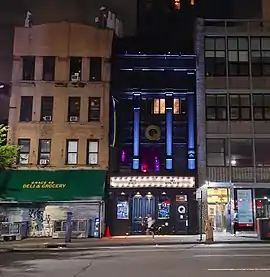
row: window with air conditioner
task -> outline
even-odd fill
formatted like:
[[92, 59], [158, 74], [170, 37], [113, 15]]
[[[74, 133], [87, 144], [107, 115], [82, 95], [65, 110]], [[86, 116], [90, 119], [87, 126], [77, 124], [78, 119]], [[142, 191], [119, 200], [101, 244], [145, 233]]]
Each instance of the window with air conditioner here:
[[99, 151], [99, 141], [97, 140], [88, 140], [87, 151], [87, 164], [90, 165], [98, 165]]
[[25, 56], [23, 57], [22, 58], [23, 66], [22, 79], [28, 81], [34, 80], [35, 78], [35, 57], [33, 56]]
[[69, 63], [70, 68], [69, 77], [70, 77], [70, 81], [75, 82], [76, 82], [80, 81], [81, 77], [82, 63], [82, 58], [80, 57], [70, 57], [70, 65]]
[[75, 122], [79, 121], [80, 115], [80, 106], [81, 98], [79, 97], [69, 97], [68, 104], [68, 121], [71, 122]]
[[54, 97], [52, 96], [42, 96], [41, 99], [41, 110], [40, 121], [46, 122], [50, 122], [52, 121], [53, 113], [53, 105]]
[[97, 97], [89, 97], [89, 104], [88, 119], [89, 123], [91, 121], [100, 121], [100, 113], [101, 99]]
[[38, 160], [38, 164], [44, 166], [46, 166], [50, 164], [51, 152], [51, 140], [49, 139], [40, 139], [39, 142], [39, 147]]
[[67, 144], [66, 159], [66, 164], [71, 165], [76, 165], [78, 162], [78, 140], [67, 140]]
[[19, 139], [18, 142], [18, 146], [20, 147], [19, 151], [18, 164], [21, 165], [27, 165], [29, 164], [30, 148], [30, 139]]
[[48, 57], [43, 57], [43, 80], [46, 81], [54, 81], [55, 77], [55, 57], [51, 57], [47, 56]]
[[20, 118], [19, 118], [21, 122], [28, 122], [32, 121], [32, 117], [33, 103], [33, 96], [23, 96], [21, 97], [20, 110]]

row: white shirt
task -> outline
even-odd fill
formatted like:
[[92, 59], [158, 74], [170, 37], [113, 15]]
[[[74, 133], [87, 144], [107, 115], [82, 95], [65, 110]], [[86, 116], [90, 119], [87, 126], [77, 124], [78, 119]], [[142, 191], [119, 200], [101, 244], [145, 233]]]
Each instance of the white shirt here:
[[148, 217], [147, 220], [148, 228], [151, 228], [155, 221], [152, 217]]

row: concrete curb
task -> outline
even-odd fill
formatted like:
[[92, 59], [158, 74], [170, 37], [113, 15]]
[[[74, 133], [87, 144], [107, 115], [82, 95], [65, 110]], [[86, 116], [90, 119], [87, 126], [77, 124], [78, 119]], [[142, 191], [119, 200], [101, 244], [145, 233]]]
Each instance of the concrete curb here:
[[212, 243], [206, 243], [205, 241], [187, 242], [183, 241], [177, 242], [160, 242], [156, 241], [142, 242], [138, 242], [134, 243], [130, 242], [124, 243], [111, 243], [94, 245], [87, 247], [82, 247], [70, 244], [47, 244], [30, 247], [8, 247], [0, 249], [0, 253], [15, 252], [51, 252], [49, 251], [56, 252], [70, 252], [89, 251], [93, 250], [94, 251], [102, 250], [106, 250], [106, 248], [131, 247], [153, 246], [158, 245], [158, 246], [181, 245], [207, 245], [216, 244], [214, 245], [223, 244], [231, 244], [229, 245], [238, 244], [261, 244], [270, 245], [270, 241], [261, 241], [257, 240], [251, 241], [246, 241], [240, 240], [242, 241], [215, 241]]

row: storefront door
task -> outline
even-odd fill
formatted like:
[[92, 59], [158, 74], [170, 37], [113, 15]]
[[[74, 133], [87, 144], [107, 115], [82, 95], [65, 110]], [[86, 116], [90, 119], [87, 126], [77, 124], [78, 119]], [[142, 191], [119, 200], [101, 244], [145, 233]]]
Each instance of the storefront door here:
[[215, 231], [221, 232], [226, 231], [227, 227], [227, 219], [226, 221], [227, 213], [226, 206], [228, 205], [222, 204], [209, 204], [208, 207], [208, 215], [214, 227]]
[[145, 218], [149, 216], [150, 214], [154, 219], [155, 217], [155, 198], [152, 196], [147, 196], [135, 195], [132, 199], [132, 234], [145, 234], [146, 229], [145, 222]]

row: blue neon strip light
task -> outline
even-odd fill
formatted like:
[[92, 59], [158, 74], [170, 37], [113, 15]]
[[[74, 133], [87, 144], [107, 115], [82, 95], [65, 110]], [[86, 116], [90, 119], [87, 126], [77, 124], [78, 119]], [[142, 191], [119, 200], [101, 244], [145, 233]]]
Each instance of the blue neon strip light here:
[[166, 152], [167, 156], [171, 156], [172, 154], [172, 108], [166, 108]]
[[135, 158], [137, 159], [133, 159], [133, 169], [138, 170], [139, 168], [139, 159]]
[[139, 130], [140, 114], [140, 108], [134, 108], [134, 124], [133, 141], [134, 139], [133, 148], [133, 155], [136, 156], [134, 157], [139, 156]]
[[139, 136], [140, 112], [140, 108], [134, 108], [134, 118], [133, 135], [133, 169], [139, 169], [139, 158], [138, 160], [139, 152]]
[[166, 159], [166, 169], [172, 169], [172, 159]]
[[188, 169], [190, 170], [194, 170], [195, 168], [195, 159], [188, 159]]
[[195, 169], [195, 140], [194, 123], [195, 125], [194, 119], [195, 115], [194, 114], [194, 97], [193, 95], [189, 95], [187, 101], [188, 99], [188, 145], [189, 153], [193, 153], [191, 158], [189, 154], [188, 161], [188, 169], [193, 170]]

